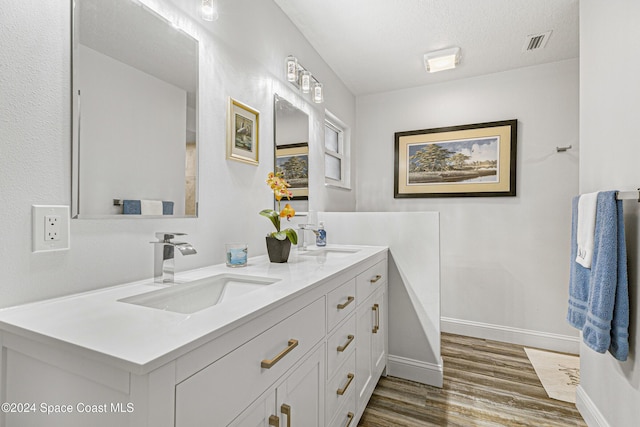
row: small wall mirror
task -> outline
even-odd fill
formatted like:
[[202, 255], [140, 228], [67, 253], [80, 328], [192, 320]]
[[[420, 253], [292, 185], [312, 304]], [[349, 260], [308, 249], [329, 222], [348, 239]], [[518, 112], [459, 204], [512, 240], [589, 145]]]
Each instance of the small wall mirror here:
[[125, 0], [73, 0], [72, 66], [73, 109], [72, 150], [72, 209], [74, 218], [143, 218], [188, 217], [197, 215], [197, 181], [198, 41], [137, 1]]
[[274, 97], [274, 115], [275, 119], [274, 130], [275, 151], [274, 156], [275, 171], [282, 173], [283, 177], [290, 183], [293, 196], [292, 200], [287, 201], [298, 213], [302, 214], [308, 212], [309, 208], [309, 119], [308, 115], [277, 94]]

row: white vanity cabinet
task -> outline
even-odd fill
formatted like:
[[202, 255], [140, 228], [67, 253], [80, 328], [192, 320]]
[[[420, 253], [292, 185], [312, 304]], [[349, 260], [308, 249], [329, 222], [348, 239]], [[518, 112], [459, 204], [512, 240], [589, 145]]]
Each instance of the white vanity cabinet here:
[[185, 380], [176, 386], [176, 420], [175, 427], [191, 427], [199, 425], [226, 425], [230, 422], [264, 392], [285, 375], [295, 364], [325, 337], [325, 301], [323, 296], [279, 323]]
[[356, 314], [358, 343], [356, 351], [356, 379], [358, 420], [361, 415], [386, 365], [387, 353], [387, 330], [386, 323], [387, 299], [387, 265], [385, 261], [379, 263], [357, 276], [357, 297], [359, 301]]
[[[264, 308], [245, 312], [229, 321], [222, 315], [235, 310], [231, 305], [215, 307], [190, 315], [169, 314], [165, 311], [115, 302], [128, 292], [126, 286], [58, 299], [0, 313], [0, 392], [3, 402], [53, 404], [57, 414], [46, 414], [39, 405], [30, 413], [0, 412], [0, 427], [61, 426], [197, 427], [202, 426], [355, 427], [386, 364], [387, 351], [386, 334], [387, 248], [359, 247], [357, 254], [331, 264], [327, 259], [299, 256], [286, 265], [257, 264], [243, 271], [260, 276], [282, 276], [281, 286], [274, 284], [269, 292], [253, 295]], [[129, 345], [139, 345], [141, 350], [164, 345], [161, 339], [168, 340], [211, 327], [211, 337], [197, 340], [183, 339], [185, 343], [143, 365], [135, 361], [130, 350], [102, 352], [97, 347], [109, 348], [118, 337], [112, 330], [118, 325], [131, 330], [122, 330], [140, 341], [129, 341]], [[72, 331], [66, 336], [68, 325], [93, 332], [85, 338], [86, 346], [72, 340], [80, 332]], [[86, 305], [87, 320], [76, 320], [80, 305]], [[141, 320], [137, 325], [124, 318], [131, 313]], [[248, 296], [243, 302], [248, 305], [252, 301]], [[48, 328], [61, 332], [53, 334]]]
[[[324, 345], [320, 345], [317, 349], [287, 376], [282, 382], [271, 388], [231, 423], [230, 427], [274, 427], [297, 426], [320, 427], [324, 426], [324, 417], [322, 412], [324, 391]], [[207, 425], [219, 425], [214, 422]]]

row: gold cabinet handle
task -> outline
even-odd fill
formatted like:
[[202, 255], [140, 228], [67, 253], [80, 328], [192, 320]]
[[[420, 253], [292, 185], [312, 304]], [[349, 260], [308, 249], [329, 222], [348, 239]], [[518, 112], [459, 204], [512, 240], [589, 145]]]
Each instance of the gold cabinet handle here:
[[354, 297], [352, 296], [348, 296], [347, 300], [345, 303], [339, 304], [338, 303], [337, 308], [341, 310], [345, 308], [351, 303], [354, 301]]
[[355, 416], [355, 414], [351, 412], [348, 412], [347, 417], [349, 421], [348, 422], [346, 425], [346, 427], [349, 427]]
[[343, 345], [337, 347], [337, 351], [340, 352], [344, 352], [354, 339], [356, 337], [353, 335], [348, 335], [347, 338], [348, 338], [347, 342]]
[[372, 283], [375, 283], [381, 279], [382, 277], [381, 275], [377, 275], [372, 279], [370, 279], [371, 284]]
[[279, 427], [279, 417], [275, 416], [276, 415], [271, 415], [269, 418], [268, 425], [272, 427]]
[[375, 312], [376, 316], [376, 322], [372, 330], [372, 333], [377, 333], [379, 329], [379, 303], [378, 305], [377, 303], [373, 305], [372, 310]]
[[354, 374], [350, 373], [349, 372], [347, 376], [348, 380], [344, 387], [337, 390], [337, 394], [341, 396], [344, 395], [344, 394], [350, 385], [354, 378]]
[[286, 404], [282, 404], [281, 407], [281, 412], [282, 414], [287, 416], [287, 427], [291, 427], [291, 408], [290, 406]]
[[298, 340], [294, 339], [290, 339], [288, 342], [288, 346], [281, 352], [271, 360], [266, 359], [261, 361], [261, 367], [265, 369], [269, 369], [295, 348], [298, 344]]

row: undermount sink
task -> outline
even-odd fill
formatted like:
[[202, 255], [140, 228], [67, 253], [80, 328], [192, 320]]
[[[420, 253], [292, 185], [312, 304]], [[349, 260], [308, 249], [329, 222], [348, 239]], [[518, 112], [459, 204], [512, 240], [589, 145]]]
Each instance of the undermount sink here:
[[343, 258], [351, 255], [359, 251], [358, 249], [336, 248], [317, 248], [315, 249], [310, 249], [305, 251], [299, 252], [300, 255], [305, 256], [310, 256], [328, 258]]
[[117, 300], [121, 302], [185, 314], [191, 314], [204, 309], [224, 302], [235, 297], [263, 288], [280, 280], [275, 278], [233, 274], [221, 274], [185, 283]]

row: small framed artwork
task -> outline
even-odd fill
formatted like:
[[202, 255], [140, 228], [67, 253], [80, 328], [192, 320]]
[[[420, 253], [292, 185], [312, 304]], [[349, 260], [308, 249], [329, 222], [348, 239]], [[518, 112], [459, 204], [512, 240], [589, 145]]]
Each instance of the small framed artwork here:
[[229, 97], [227, 132], [227, 158], [238, 161], [255, 165], [259, 165], [259, 112], [254, 109]]
[[283, 178], [290, 184], [290, 190], [293, 195], [292, 200], [308, 200], [309, 188], [308, 152], [308, 142], [295, 144], [282, 145], [276, 146], [275, 161], [275, 167], [276, 173], [281, 173]]
[[502, 121], [402, 132], [395, 133], [395, 157], [394, 198], [465, 197], [516, 196], [516, 170], [517, 120]]

